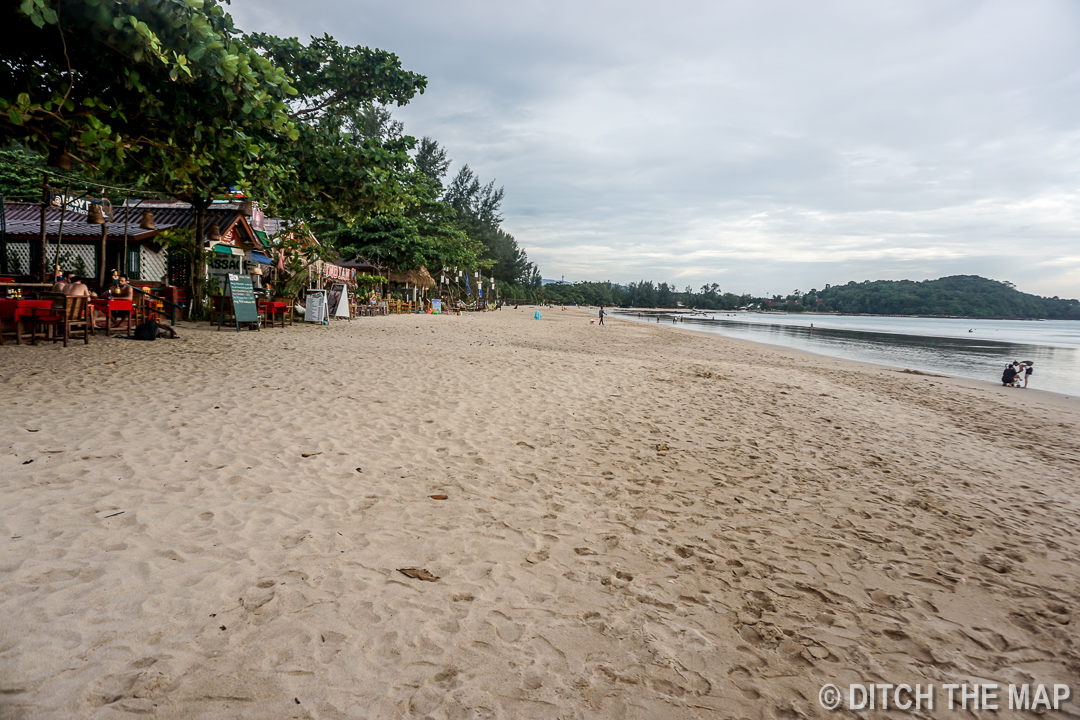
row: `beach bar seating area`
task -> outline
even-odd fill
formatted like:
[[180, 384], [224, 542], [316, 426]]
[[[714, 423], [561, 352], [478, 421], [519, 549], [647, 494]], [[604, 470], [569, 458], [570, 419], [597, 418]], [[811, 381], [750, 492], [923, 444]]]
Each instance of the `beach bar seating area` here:
[[[16, 345], [36, 345], [45, 342], [62, 342], [66, 348], [71, 340], [82, 340], [86, 345], [95, 334], [108, 336], [116, 331], [131, 337], [133, 328], [148, 320], [170, 322], [169, 314], [161, 301], [145, 295], [131, 300], [77, 296], [66, 296], [59, 293], [37, 292], [13, 297], [0, 297], [0, 345], [8, 344], [12, 339]], [[0, 278], [0, 292], [5, 287]]]

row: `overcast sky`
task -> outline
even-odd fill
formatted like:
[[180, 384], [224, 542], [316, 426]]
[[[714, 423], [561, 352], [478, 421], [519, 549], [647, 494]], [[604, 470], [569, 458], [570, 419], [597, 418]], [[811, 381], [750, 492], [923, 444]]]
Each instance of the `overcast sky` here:
[[777, 294], [863, 279], [925, 279], [954, 274], [975, 274], [1015, 282], [1025, 292], [1080, 297], [1080, 4], [1071, 0], [814, 2], [652, 2], [412, 0], [233, 0], [231, 11], [240, 28], [298, 37], [328, 33], [344, 43], [395, 51], [405, 68], [428, 76], [428, 91], [395, 114], [411, 135], [437, 138], [454, 160], [451, 173], [467, 162], [481, 178], [505, 186], [504, 224], [548, 279], [629, 281], [643, 278], [696, 287], [716, 281], [726, 291]]

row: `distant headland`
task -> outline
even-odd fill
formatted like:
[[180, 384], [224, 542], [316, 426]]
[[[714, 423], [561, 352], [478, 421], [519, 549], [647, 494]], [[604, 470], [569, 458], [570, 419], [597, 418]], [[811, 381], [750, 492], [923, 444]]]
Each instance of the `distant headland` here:
[[544, 298], [551, 302], [628, 307], [693, 308], [708, 310], [760, 310], [854, 314], [939, 316], [982, 318], [1080, 320], [1080, 300], [1043, 297], [1019, 291], [1011, 282], [994, 280], [974, 275], [955, 275], [927, 281], [889, 280], [852, 282], [842, 285], [827, 285], [821, 290], [798, 291], [786, 296], [759, 297], [722, 291], [717, 284], [705, 285], [698, 290], [688, 287], [679, 292], [672, 284], [647, 281], [619, 285], [608, 282], [551, 283], [543, 285]]

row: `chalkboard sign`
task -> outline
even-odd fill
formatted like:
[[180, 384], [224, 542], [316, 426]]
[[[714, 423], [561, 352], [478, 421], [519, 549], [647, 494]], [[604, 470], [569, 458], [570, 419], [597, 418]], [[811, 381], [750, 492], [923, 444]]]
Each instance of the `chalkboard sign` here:
[[232, 298], [233, 311], [237, 329], [239, 331], [241, 322], [255, 323], [257, 329], [259, 321], [258, 309], [250, 277], [243, 275], [235, 275], [229, 274], [228, 279], [229, 292]]

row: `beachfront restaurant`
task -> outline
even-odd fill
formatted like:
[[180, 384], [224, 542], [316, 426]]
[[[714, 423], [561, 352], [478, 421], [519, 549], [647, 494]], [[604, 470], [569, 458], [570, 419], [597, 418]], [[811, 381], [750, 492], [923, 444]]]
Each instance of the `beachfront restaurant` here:
[[[166, 295], [186, 303], [191, 282], [189, 258], [182, 254], [169, 252], [153, 239], [166, 229], [192, 227], [195, 223], [195, 211], [189, 204], [156, 202], [106, 207], [99, 222], [89, 221], [87, 212], [71, 207], [65, 208], [61, 235], [61, 208], [46, 208], [45, 245], [41, 243], [40, 203], [4, 203], [5, 245], [3, 255], [5, 262], [0, 274], [35, 283], [42, 253], [49, 275], [58, 264], [62, 271], [72, 271], [85, 278], [91, 290], [97, 292], [113, 269], [128, 277], [132, 284], [156, 292], [162, 288], [170, 288]], [[211, 278], [221, 269], [249, 274], [252, 264], [270, 265], [270, 258], [240, 204], [212, 205], [205, 213], [204, 228], [206, 246], [219, 254], [239, 258], [237, 262], [210, 269]]]
[[3, 205], [3, 245], [0, 249], [0, 275], [12, 278], [14, 282], [0, 284], [0, 288], [9, 289], [20, 283], [40, 283], [38, 273], [43, 259], [49, 277], [58, 264], [63, 271], [72, 271], [84, 278], [91, 290], [97, 291], [109, 271], [116, 269], [134, 282], [161, 282], [169, 272], [169, 254], [153, 240], [162, 231], [176, 226], [175, 220], [164, 218], [145, 207], [105, 206], [100, 215], [92, 219], [87, 207], [92, 202], [70, 202], [63, 210], [56, 204], [45, 208], [44, 239], [42, 244], [41, 203], [10, 202]]
[[100, 330], [109, 335], [119, 314], [124, 317], [124, 331], [130, 335], [132, 324], [163, 311], [160, 301], [151, 306], [142, 298], [67, 298], [51, 292], [56, 266], [82, 277], [90, 292], [99, 292], [112, 269], [126, 275], [135, 283], [144, 285], [148, 276], [159, 282], [169, 273], [168, 255], [157, 241], [157, 236], [175, 224], [154, 218], [152, 211], [136, 207], [112, 207], [108, 203], [57, 195], [50, 206], [33, 203], [5, 203], [0, 221], [0, 344], [4, 333], [13, 334], [19, 344], [25, 339], [34, 345], [40, 340], [63, 340], [65, 347], [72, 338], [89, 342], [89, 336]]

